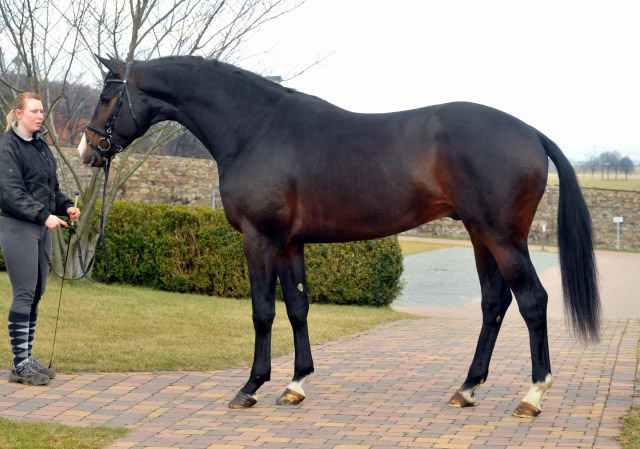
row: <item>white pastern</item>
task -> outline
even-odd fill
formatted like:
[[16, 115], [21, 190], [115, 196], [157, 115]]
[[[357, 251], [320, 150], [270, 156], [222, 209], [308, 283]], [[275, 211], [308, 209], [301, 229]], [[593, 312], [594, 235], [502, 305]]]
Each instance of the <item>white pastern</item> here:
[[80, 143], [79, 144], [77, 149], [78, 153], [80, 159], [83, 160], [87, 145], [86, 136], [84, 133]]
[[551, 387], [554, 378], [549, 373], [543, 382], [539, 382], [532, 384], [531, 388], [523, 400], [523, 401], [535, 407], [539, 410], [541, 410], [540, 401], [545, 392]]
[[307, 379], [309, 377], [307, 376], [305, 377], [299, 381], [294, 381], [289, 384], [287, 388], [301, 395], [306, 397], [306, 396], [303, 389], [303, 385]]

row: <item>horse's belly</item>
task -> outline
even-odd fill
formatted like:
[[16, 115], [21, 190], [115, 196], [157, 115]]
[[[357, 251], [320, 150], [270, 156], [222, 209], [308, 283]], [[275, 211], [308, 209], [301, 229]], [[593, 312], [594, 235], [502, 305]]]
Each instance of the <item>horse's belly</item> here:
[[417, 204], [407, 204], [400, 208], [398, 204], [381, 204], [376, 207], [363, 207], [363, 201], [360, 199], [349, 204], [343, 203], [341, 207], [319, 214], [315, 214], [305, 217], [301, 216], [293, 233], [298, 235], [300, 241], [313, 242], [333, 242], [374, 239], [399, 233], [416, 227], [426, 222], [451, 215], [454, 211], [449, 204], [434, 202], [421, 202]]

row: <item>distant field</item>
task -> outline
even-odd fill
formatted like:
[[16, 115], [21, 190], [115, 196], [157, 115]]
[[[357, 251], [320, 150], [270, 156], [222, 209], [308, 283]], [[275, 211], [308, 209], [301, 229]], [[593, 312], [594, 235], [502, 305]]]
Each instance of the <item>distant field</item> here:
[[[593, 179], [591, 174], [584, 175], [582, 174], [578, 174], [578, 178], [581, 186], [587, 188], [597, 188], [615, 190], [636, 191], [640, 191], [640, 169], [637, 167], [635, 173], [628, 176], [626, 180], [624, 174], [619, 174], [616, 180], [613, 173], [610, 174], [609, 180], [606, 179], [606, 173], [604, 177], [605, 179], [601, 179], [601, 175], [599, 172], [594, 174]], [[548, 185], [556, 185], [559, 183], [558, 176], [556, 173], [549, 173], [548, 180]]]

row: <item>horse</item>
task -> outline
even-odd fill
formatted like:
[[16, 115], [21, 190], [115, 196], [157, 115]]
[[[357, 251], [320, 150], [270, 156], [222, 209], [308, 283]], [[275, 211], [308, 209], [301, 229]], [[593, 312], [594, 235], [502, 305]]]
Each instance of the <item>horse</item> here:
[[511, 115], [483, 105], [463, 101], [397, 112], [364, 114], [347, 111], [317, 97], [304, 94], [227, 63], [190, 56], [174, 56], [145, 61], [123, 61], [96, 56], [108, 70], [100, 97], [77, 151], [84, 164], [99, 167], [158, 122], [172, 120], [181, 123], [203, 143], [218, 164], [221, 199], [228, 222], [242, 234], [251, 286], [252, 316], [255, 333], [254, 358], [248, 381], [228, 404], [232, 408], [252, 407], [257, 401], [257, 390], [271, 378], [270, 342], [275, 310], [276, 283], [279, 278], [294, 339], [295, 356], [293, 378], [276, 403], [289, 406], [305, 400], [304, 382], [314, 370], [307, 324], [308, 304], [304, 256], [304, 244], [372, 239], [393, 235], [445, 216], [462, 221], [471, 238], [481, 288], [482, 326], [467, 377], [448, 402], [451, 407], [467, 407], [476, 404], [475, 391], [488, 377], [489, 363], [505, 313], [514, 295], [529, 332], [532, 369], [531, 388], [512, 414], [529, 418], [541, 413], [541, 398], [553, 383], [547, 336], [547, 294], [540, 282], [529, 255], [527, 239], [537, 207], [546, 187], [549, 157], [559, 173], [558, 237], [566, 318], [573, 335], [586, 343], [598, 340], [600, 308], [591, 219], [572, 166], [558, 146], [538, 130]]

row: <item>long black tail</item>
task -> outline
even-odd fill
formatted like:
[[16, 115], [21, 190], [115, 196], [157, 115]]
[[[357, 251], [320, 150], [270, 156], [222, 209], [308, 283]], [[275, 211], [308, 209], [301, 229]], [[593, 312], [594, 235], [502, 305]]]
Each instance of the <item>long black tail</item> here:
[[598, 341], [601, 308], [599, 295], [598, 278], [593, 249], [593, 235], [591, 218], [572, 166], [558, 146], [544, 135], [538, 132], [538, 136], [548, 156], [556, 166], [560, 180], [558, 216], [558, 239], [564, 299], [565, 313], [568, 322], [576, 337], [586, 343]]

